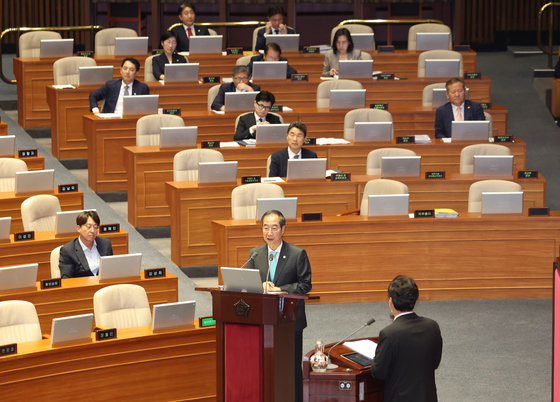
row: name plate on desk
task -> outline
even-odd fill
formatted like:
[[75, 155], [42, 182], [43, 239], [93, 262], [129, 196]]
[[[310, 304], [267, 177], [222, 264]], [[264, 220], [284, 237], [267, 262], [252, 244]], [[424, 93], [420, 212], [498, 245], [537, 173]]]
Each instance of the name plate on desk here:
[[428, 171], [426, 172], [425, 173], [425, 179], [445, 179], [445, 171]]
[[71, 184], [60, 184], [58, 187], [59, 194], [60, 193], [77, 192], [78, 190], [78, 185], [77, 183], [73, 183]]
[[112, 328], [110, 329], [98, 329], [95, 331], [96, 335], [96, 340], [99, 341], [111, 339], [113, 339], [117, 337], [117, 330], [116, 328]]
[[318, 54], [320, 51], [319, 47], [309, 46], [305, 46], [303, 49], [303, 53], [312, 54]]
[[414, 213], [414, 217], [417, 218], [431, 218], [435, 217], [435, 211], [432, 209], [428, 209], [430, 210], [415, 210]]
[[302, 222], [313, 221], [322, 221], [322, 213], [318, 212], [320, 213], [303, 213], [301, 216], [301, 218]]
[[48, 289], [61, 287], [61, 278], [53, 278], [49, 279], [45, 279], [40, 281], [41, 290], [42, 289]]
[[226, 48], [226, 54], [229, 55], [242, 55], [243, 53], [243, 48], [241, 47], [230, 47]]
[[550, 212], [549, 208], [547, 207], [534, 207], [528, 209], [528, 216], [549, 216]]
[[331, 179], [331, 181], [350, 181], [351, 179], [351, 173], [347, 172], [341, 172], [339, 173], [332, 173], [330, 177]]
[[464, 73], [464, 79], [481, 79], [482, 76], [480, 72], [466, 72], [468, 73]]
[[172, 115], [176, 115], [180, 116], [181, 114], [181, 109], [179, 108], [164, 108], [162, 112], [164, 114]]
[[220, 148], [220, 141], [202, 141], [201, 143], [201, 147], [204, 148]]
[[521, 170], [523, 171], [518, 171], [518, 178], [521, 179], [534, 179], [538, 178], [538, 171], [534, 170]]
[[14, 241], [23, 241], [34, 240], [34, 231], [28, 231], [26, 232], [19, 232], [14, 234]]
[[400, 137], [396, 137], [396, 143], [399, 144], [404, 144], [415, 143], [415, 136], [398, 136]]
[[155, 278], [160, 277], [165, 277], [166, 275], [166, 268], [156, 268], [152, 269], [145, 269], [144, 272], [144, 278], [147, 279]]
[[369, 105], [371, 109], [382, 110], [388, 110], [388, 104], [386, 103], [374, 103]]
[[460, 52], [466, 52], [470, 51], [470, 45], [456, 45], [454, 48], [455, 51]]
[[17, 354], [17, 343], [12, 343], [14, 344], [9, 344], [0, 346], [0, 356], [4, 356], [13, 354]]
[[220, 83], [220, 76], [204, 76], [205, 77], [202, 77], [204, 85], [205, 84], [209, 84]]
[[381, 45], [383, 46], [378, 46], [377, 49], [380, 53], [383, 52], [391, 53], [395, 51], [395, 47], [392, 45]]
[[37, 157], [38, 155], [38, 150], [36, 149], [21, 149], [23, 150], [19, 150], [18, 153], [19, 158], [33, 157]]
[[377, 79], [380, 80], [393, 80], [395, 79], [394, 74], [390, 73], [382, 73], [378, 75], [377, 74]]
[[273, 112], [282, 112], [283, 110], [283, 106], [281, 105], [272, 105], [270, 111]]
[[254, 175], [252, 176], [242, 176], [241, 181], [242, 184], [246, 184], [259, 183], [261, 182], [261, 176], [259, 175]]
[[214, 317], [209, 316], [211, 317], [200, 317], [199, 320], [199, 327], [203, 328], [204, 327], [216, 326], [216, 320], [212, 318]]
[[308, 137], [307, 137], [304, 142], [304, 145], [316, 145], [316, 138]]
[[119, 223], [115, 223], [113, 224], [105, 224], [100, 226], [99, 231], [101, 234], [119, 232], [120, 230], [120, 225]]
[[500, 143], [513, 142], [513, 136], [506, 136], [500, 135], [502, 136], [494, 136], [493, 138], [495, 143]]
[[308, 81], [308, 75], [306, 74], [292, 74], [291, 79], [293, 81]]
[[84, 57], [93, 58], [94, 56], [94, 52], [92, 51], [80, 51], [75, 54], [80, 57]]

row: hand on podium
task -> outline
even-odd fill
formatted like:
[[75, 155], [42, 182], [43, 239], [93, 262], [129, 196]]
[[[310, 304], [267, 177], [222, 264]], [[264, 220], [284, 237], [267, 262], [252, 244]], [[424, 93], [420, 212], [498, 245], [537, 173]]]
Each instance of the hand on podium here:
[[281, 288], [275, 286], [273, 282], [269, 281], [265, 281], [267, 282], [263, 282], [263, 289], [265, 293], [272, 292], [281, 292]]

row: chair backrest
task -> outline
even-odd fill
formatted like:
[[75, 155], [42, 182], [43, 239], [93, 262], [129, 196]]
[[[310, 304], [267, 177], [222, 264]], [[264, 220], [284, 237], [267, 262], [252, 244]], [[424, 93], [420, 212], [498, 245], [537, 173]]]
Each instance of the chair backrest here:
[[250, 62], [251, 57], [253, 57], [253, 55], [246, 55], [248, 56], [243, 56], [239, 57], [236, 61], [236, 65], [239, 65], [248, 66]]
[[86, 66], [96, 66], [96, 62], [93, 58], [74, 56], [70, 56], [59, 59], [53, 63], [54, 85], [79, 85], [79, 67]]
[[156, 79], [153, 74], [153, 70], [152, 61], [153, 57], [156, 57], [153, 55], [146, 57], [144, 68], [144, 82], [151, 82], [156, 81]]
[[20, 172], [28, 170], [27, 164], [23, 160], [15, 158], [0, 158], [0, 192], [11, 192], [15, 190], [15, 178], [16, 172]]
[[59, 278], [61, 277], [59, 265], [60, 250], [62, 246], [57, 247], [51, 251], [50, 258], [50, 264], [51, 278]]
[[360, 215], [367, 215], [368, 211], [368, 195], [389, 194], [407, 194], [409, 193], [407, 185], [401, 182], [395, 180], [387, 179], [375, 179], [367, 182], [364, 188], [363, 195], [360, 208]]
[[509, 192], [522, 191], [521, 185], [512, 181], [502, 180], [482, 180], [472, 184], [469, 189], [468, 208], [468, 212], [481, 212], [482, 208], [482, 192]]
[[138, 37], [137, 32], [129, 28], [109, 28], [98, 31], [95, 36], [95, 56], [110, 55], [115, 55], [115, 39], [118, 37]]
[[373, 33], [373, 29], [369, 26], [361, 24], [346, 24], [342, 26], [339, 26], [341, 25], [336, 26], [331, 29], [330, 41], [329, 44], [332, 44], [334, 36], [337, 30], [341, 28], [345, 28], [349, 30], [351, 34], [358, 33]]
[[61, 39], [61, 35], [59, 33], [51, 31], [38, 31], [32, 32], [25, 33], [19, 37], [19, 57], [24, 58], [33, 58], [40, 57], [40, 41], [50, 39]]
[[461, 151], [460, 156], [460, 174], [472, 174], [474, 166], [474, 155], [511, 155], [511, 151], [507, 146], [496, 144], [475, 144], [464, 147]]
[[270, 169], [271, 159], [272, 155], [269, 155], [267, 159], [266, 170], [266, 176], [269, 177], [269, 173]]
[[339, 79], [337, 80], [332, 80], [321, 82], [317, 87], [317, 95], [316, 104], [317, 108], [328, 108], [330, 104], [330, 89], [364, 89], [361, 83], [357, 81], [345, 79]]
[[451, 29], [447, 25], [432, 23], [423, 23], [411, 26], [408, 33], [408, 50], [416, 50], [417, 43], [416, 42], [416, 34], [419, 32], [432, 32], [436, 33], [441, 32], [450, 32], [449, 41], [449, 45], [448, 50], [452, 49], [452, 38]]
[[219, 91], [220, 85], [221, 84], [218, 84], [211, 87], [208, 92], [207, 104], [208, 110], [209, 111], [211, 110], [211, 106]]
[[387, 111], [368, 108], [360, 108], [349, 111], [345, 116], [344, 121], [344, 137], [346, 140], [353, 141], [355, 138], [355, 122], [391, 122], [393, 121], [391, 113]]
[[178, 152], [174, 157], [173, 162], [173, 181], [194, 181], [198, 180], [198, 162], [220, 162], [224, 161], [223, 155], [219, 151], [211, 149], [189, 149]]
[[485, 111], [484, 112], [485, 120], [488, 121], [489, 121], [489, 137], [490, 139], [493, 135], [493, 119], [491, 114]]
[[38, 341], [42, 339], [42, 335], [39, 321], [35, 307], [33, 304], [27, 301], [15, 300], [0, 301], [0, 345], [5, 345], [13, 343], [17, 343], [34, 341]]
[[[240, 118], [245, 115], [248, 114], [255, 113], [253, 112], [246, 112], [237, 116], [236, 118], [234, 128], [235, 126], [235, 130], [237, 130], [237, 128]], [[284, 122], [283, 116], [277, 113], [273, 112], [268, 112], [271, 114], [278, 117], [279, 119], [281, 124], [285, 123]]]
[[114, 328], [118, 329], [151, 325], [151, 315], [149, 301], [145, 289], [139, 285], [127, 284], [120, 284], [105, 287], [97, 291], [93, 297], [95, 323], [97, 327]]
[[55, 231], [56, 213], [61, 211], [59, 199], [53, 195], [41, 194], [39, 195], [31, 196], [22, 202], [21, 207], [21, 214], [24, 231], [34, 231], [38, 232], [43, 231]]
[[446, 89], [445, 88], [445, 82], [439, 82], [437, 83], [429, 84], [423, 88], [422, 101], [422, 106], [425, 107], [432, 107], [433, 99], [433, 89], [440, 88]]
[[371, 60], [373, 59], [370, 53], [363, 51], [361, 51], [361, 59], [364, 60]]
[[136, 127], [136, 146], [159, 145], [160, 141], [161, 127], [180, 127], [184, 126], [184, 121], [180, 116], [164, 114], [154, 114], [145, 116], [138, 119]]
[[283, 189], [278, 185], [270, 183], [253, 183], [238, 186], [234, 188], [231, 194], [231, 203], [232, 219], [255, 219], [256, 217], [257, 198], [283, 198], [284, 194]]
[[419, 55], [418, 62], [418, 77], [425, 77], [425, 65], [427, 59], [459, 59], [460, 63], [459, 76], [463, 76], [464, 72], [462, 55], [458, 52], [450, 50], [429, 50], [423, 52]]
[[209, 35], [212, 36], [216, 36], [218, 35], [216, 30], [212, 29], [213, 28], [208, 28]]
[[367, 157], [367, 162], [366, 175], [381, 175], [381, 164], [383, 156], [415, 156], [416, 154], [414, 151], [406, 149], [400, 148], [381, 148], [370, 151]]

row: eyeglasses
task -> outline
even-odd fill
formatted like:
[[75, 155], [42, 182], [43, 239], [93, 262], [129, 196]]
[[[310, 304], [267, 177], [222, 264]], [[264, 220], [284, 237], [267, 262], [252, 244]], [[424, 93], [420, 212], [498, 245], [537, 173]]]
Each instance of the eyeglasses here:
[[270, 110], [272, 106], [267, 106], [260, 103], [257, 103], [257, 105], [260, 109], [269, 110]]
[[244, 75], [245, 76], [235, 76], [233, 79], [236, 81], [248, 81], [249, 79], [249, 77]]

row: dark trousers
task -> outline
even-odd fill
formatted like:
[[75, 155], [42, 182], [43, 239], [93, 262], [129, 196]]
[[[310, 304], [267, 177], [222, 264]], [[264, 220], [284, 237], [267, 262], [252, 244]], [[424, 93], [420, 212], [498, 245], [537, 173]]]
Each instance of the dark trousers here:
[[299, 402], [303, 401], [303, 395], [302, 362], [302, 348], [303, 330], [297, 331], [296, 329], [294, 338], [295, 360], [295, 369], [294, 371], [295, 375], [295, 379], [294, 386], [295, 396], [294, 401]]

